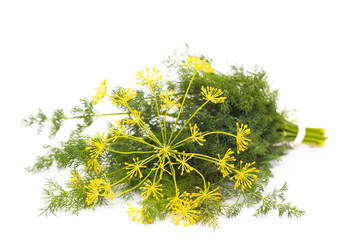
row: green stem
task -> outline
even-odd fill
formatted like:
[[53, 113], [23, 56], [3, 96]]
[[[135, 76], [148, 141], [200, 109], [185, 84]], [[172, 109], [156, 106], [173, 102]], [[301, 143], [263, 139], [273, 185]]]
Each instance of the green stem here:
[[170, 145], [172, 144], [183, 130], [185, 127], [190, 121], [201, 109], [202, 108], [210, 101], [208, 100], [198, 108], [193, 114], [186, 122], [182, 127], [178, 133], [171, 142]]
[[106, 150], [117, 153], [122, 154], [140, 154], [151, 153], [155, 153], [155, 151], [142, 151], [126, 152], [122, 152], [107, 148], [106, 149]]
[[165, 142], [163, 128], [161, 119], [158, 106], [157, 99], [154, 88], [152, 86], [151, 88], [154, 96], [156, 108], [157, 109], [157, 113], [160, 125], [162, 137], [163, 139], [164, 144]]
[[193, 80], [197, 72], [197, 69], [191, 79], [185, 94], [183, 98], [182, 104], [181, 104], [178, 115], [173, 128], [171, 135], [169, 139], [169, 143], [172, 139], [172, 137], [175, 130], [180, 116], [188, 93]]

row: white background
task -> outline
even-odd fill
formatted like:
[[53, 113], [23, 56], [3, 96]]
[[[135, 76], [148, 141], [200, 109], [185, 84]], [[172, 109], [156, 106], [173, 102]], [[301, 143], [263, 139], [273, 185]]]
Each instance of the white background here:
[[[1, 191], [0, 195], [1, 239], [93, 239], [101, 237], [115, 239], [146, 237], [150, 239], [199, 237], [213, 239], [217, 238], [250, 239], [328, 239], [359, 239], [359, 156], [358, 152], [359, 132], [359, 88], [360, 39], [359, 34], [360, 13], [356, 1], [187, 1], [36, 1], [0, 0], [0, 72], [1, 88], [0, 101]], [[67, 109], [77, 104], [79, 98], [92, 96], [98, 83], [104, 79], [108, 80], [109, 88], [119, 85], [133, 87], [137, 72], [149, 66], [163, 69], [161, 62], [175, 50], [183, 51], [187, 42], [193, 54], [205, 54], [214, 59], [213, 68], [226, 73], [230, 64], [243, 64], [249, 71], [253, 65], [262, 66], [267, 72], [272, 88], [280, 90], [280, 109], [298, 109], [295, 115], [308, 127], [325, 127], [329, 138], [324, 148], [298, 146], [273, 167], [275, 175], [269, 186], [269, 191], [287, 181], [289, 186], [287, 199], [308, 213], [301, 219], [279, 218], [276, 213], [257, 218], [252, 216], [254, 209], [246, 210], [234, 219], [220, 219], [221, 230], [214, 231], [200, 226], [189, 227], [175, 226], [169, 220], [145, 226], [131, 221], [126, 214], [127, 204], [115, 199], [108, 207], [83, 211], [77, 216], [60, 212], [57, 217], [37, 217], [42, 204], [41, 193], [46, 177], [61, 181], [69, 175], [52, 170], [38, 175], [28, 174], [23, 168], [34, 164], [36, 156], [45, 153], [41, 145], [49, 143], [45, 133], [37, 136], [35, 128], [25, 129], [21, 127], [20, 120], [42, 108], [46, 114], [57, 108]], [[66, 129], [50, 143], [66, 139]], [[103, 123], [97, 122], [96, 128], [89, 130], [94, 131], [103, 128]]]

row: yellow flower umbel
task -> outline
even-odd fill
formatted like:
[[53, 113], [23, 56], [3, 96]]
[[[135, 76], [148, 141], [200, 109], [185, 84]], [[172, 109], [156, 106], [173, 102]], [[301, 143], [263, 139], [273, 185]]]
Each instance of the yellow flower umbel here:
[[150, 90], [153, 91], [153, 88], [157, 86], [157, 87], [161, 87], [159, 84], [160, 79], [161, 81], [162, 75], [158, 76], [159, 70], [155, 70], [155, 68], [153, 68], [151, 75], [149, 72], [149, 68], [147, 68], [145, 73], [143, 70], [138, 72], [137, 76], [139, 81], [140, 82], [136, 82], [137, 84], [141, 84], [142, 86], [147, 85]]
[[239, 155], [240, 151], [245, 151], [247, 148], [248, 142], [252, 141], [244, 136], [250, 134], [250, 130], [248, 127], [248, 125], [241, 124], [241, 126], [239, 129], [239, 125], [240, 124], [236, 123], [237, 127], [237, 134], [236, 138], [237, 144], [237, 152]]
[[189, 201], [189, 198], [190, 194], [185, 191], [181, 195], [178, 188], [176, 188], [176, 195], [173, 197], [167, 198], [168, 202], [169, 201], [167, 205], [166, 206], [167, 209], [172, 210], [176, 210], [178, 206], [179, 206], [188, 201]]
[[91, 208], [93, 208], [96, 203], [97, 203], [100, 189], [99, 190], [100, 183], [100, 179], [94, 179], [92, 180], [91, 180], [89, 185], [84, 187], [87, 189], [87, 196], [85, 200], [85, 201], [87, 205], [91, 205], [92, 204]]
[[106, 178], [106, 174], [105, 177], [104, 175], [105, 179], [104, 181], [104, 179], [100, 179], [100, 190], [101, 190], [104, 192], [100, 195], [106, 197], [110, 200], [113, 200], [113, 192], [111, 188], [110, 180], [107, 180]]
[[182, 220], [184, 225], [185, 226], [194, 225], [197, 221], [199, 218], [199, 214], [200, 212], [196, 209], [199, 205], [195, 202], [190, 200], [188, 201], [182, 201], [175, 207], [169, 216], [174, 216], [170, 219], [172, 219], [175, 225], [179, 225]]
[[114, 143], [120, 136], [125, 135], [126, 135], [125, 130], [126, 132], [126, 129], [122, 122], [123, 121], [118, 120], [116, 122], [115, 120], [115, 125], [113, 125], [113, 127], [109, 129], [110, 135], [111, 133], [111, 138], [113, 141]]
[[162, 198], [163, 196], [164, 195], [159, 192], [163, 190], [160, 187], [163, 185], [153, 182], [149, 181], [151, 180], [146, 180], [148, 181], [144, 182], [145, 187], [141, 187], [139, 188], [140, 190], [142, 189], [146, 190], [140, 195], [142, 196], [146, 194], [145, 200], [146, 199], [147, 199], [152, 195], [158, 200], [159, 200], [158, 196], [159, 194]]
[[139, 112], [136, 110], [134, 110], [133, 113], [130, 114], [131, 119], [129, 118], [127, 118], [124, 122], [129, 125], [134, 126], [137, 124], [139, 124], [143, 118], [141, 115], [141, 112]]
[[185, 60], [189, 63], [188, 64], [184, 63], [185, 66], [191, 67], [195, 69], [195, 71], [199, 71], [199, 70], [203, 71], [207, 73], [214, 73], [214, 70], [209, 63], [208, 64], [205, 60], [201, 60], [197, 57], [193, 56], [189, 56], [189, 58]]
[[93, 101], [94, 105], [95, 105], [100, 102], [99, 101], [103, 102], [101, 101], [106, 95], [107, 88], [106, 81], [107, 80], [103, 80], [103, 81], [99, 86], [96, 90], [95, 88], [96, 94], [97, 95], [93, 96], [94, 100]]
[[201, 137], [202, 132], [199, 133], [199, 129], [196, 124], [192, 127], [190, 123], [189, 125], [191, 133], [192, 137], [191, 135], [191, 138], [194, 143], [195, 141], [201, 146], [203, 146], [203, 143], [201, 143], [206, 141], [202, 135]]
[[87, 205], [92, 205], [91, 207], [92, 209], [97, 202], [99, 196], [103, 196], [109, 198], [109, 200], [113, 200], [113, 194], [109, 180], [99, 179], [95, 179], [91, 180], [89, 185], [85, 186], [87, 190], [86, 194], [87, 194], [85, 201]]
[[104, 137], [105, 133], [103, 133], [100, 137], [100, 135], [97, 131], [97, 135], [94, 135], [89, 141], [89, 145], [91, 145], [84, 150], [90, 150], [90, 155], [92, 158], [96, 158], [104, 152], [106, 147], [107, 141], [107, 137]]
[[143, 208], [139, 209], [133, 206], [133, 205], [129, 203], [126, 205], [130, 206], [129, 209], [129, 211], [127, 211], [129, 217], [131, 217], [134, 222], [137, 221], [140, 223], [146, 224], [151, 224], [152, 222], [152, 220], [147, 220], [146, 222], [145, 213], [144, 215], [144, 210]]
[[71, 175], [70, 179], [71, 185], [72, 188], [76, 187], [77, 183], [82, 182], [83, 182], [83, 180], [79, 173], [75, 170], [73, 170], [72, 172], [71, 170]]
[[123, 89], [121, 89], [119, 94], [115, 93], [114, 96], [113, 98], [112, 96], [112, 104], [116, 106], [127, 106], [127, 102], [133, 98], [137, 95], [133, 90], [131, 90], [128, 88], [127, 90]]
[[253, 174], [260, 172], [254, 167], [250, 167], [256, 163], [254, 162], [250, 163], [246, 163], [245, 166], [242, 167], [242, 165], [243, 161], [240, 161], [240, 170], [235, 170], [236, 174], [232, 177], [231, 176], [230, 180], [234, 179], [236, 180], [235, 182], [234, 189], [238, 188], [240, 186], [242, 191], [244, 191], [245, 188], [250, 188], [252, 187], [252, 183], [257, 179], [257, 175]]
[[195, 188], [199, 189], [199, 193], [192, 193], [191, 196], [196, 198], [195, 201], [199, 203], [203, 202], [204, 201], [217, 201], [221, 199], [219, 196], [220, 196], [220, 193], [216, 191], [220, 190], [219, 189], [218, 187], [211, 191], [209, 191], [210, 187], [210, 182], [208, 182], [208, 186], [204, 185], [204, 190], [200, 189], [202, 188], [197, 187]]
[[100, 163], [99, 163], [97, 158], [90, 158], [85, 160], [86, 162], [86, 169], [89, 170], [87, 169], [92, 169], [94, 173], [98, 174], [102, 172], [103, 169]]
[[217, 170], [220, 170], [223, 175], [224, 178], [232, 172], [231, 169], [234, 169], [234, 164], [230, 164], [228, 163], [229, 161], [233, 162], [236, 161], [235, 157], [234, 157], [230, 155], [234, 153], [230, 147], [225, 154], [226, 155], [222, 158], [220, 158], [220, 154], [218, 154], [218, 158], [219, 158], [218, 162], [216, 163], [219, 167], [218, 166]]
[[204, 97], [202, 98], [205, 100], [210, 101], [216, 104], [219, 103], [223, 103], [226, 98], [227, 97], [221, 97], [221, 96], [223, 93], [221, 89], [219, 89], [207, 86], [205, 90], [205, 88], [203, 85], [201, 88], [201, 93]]
[[134, 175], [136, 177], [138, 173], [140, 178], [144, 177], [143, 176], [140, 169], [142, 168], [146, 168], [146, 166], [143, 166], [143, 162], [140, 162], [138, 156], [135, 160], [135, 158], [133, 158], [134, 163], [132, 164], [125, 162], [125, 165], [127, 165], [126, 170], [130, 170], [127, 174], [131, 179]]
[[190, 154], [191, 155], [186, 155], [184, 150], [182, 155], [178, 155], [178, 158], [177, 156], [176, 160], [179, 164], [178, 170], [179, 169], [181, 168], [181, 175], [183, 175], [184, 170], [188, 173], [194, 169], [194, 168], [190, 166], [187, 162], [189, 160], [194, 156]]
[[175, 111], [175, 106], [181, 107], [180, 103], [177, 103], [177, 101], [182, 97], [180, 97], [176, 99], [172, 99], [174, 92], [172, 89], [171, 92], [170, 97], [166, 91], [159, 95], [160, 98], [164, 103], [161, 107], [162, 110], [166, 107], [170, 108]]

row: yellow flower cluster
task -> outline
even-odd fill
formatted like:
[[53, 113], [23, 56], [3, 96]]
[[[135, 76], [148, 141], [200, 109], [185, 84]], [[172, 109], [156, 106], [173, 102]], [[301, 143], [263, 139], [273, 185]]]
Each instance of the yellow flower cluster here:
[[232, 171], [231, 169], [234, 169], [234, 164], [230, 164], [227, 162], [234, 162], [236, 161], [235, 157], [231, 156], [234, 152], [229, 148], [223, 158], [220, 158], [220, 154], [218, 154], [218, 158], [219, 158], [218, 162], [216, 164], [219, 166], [217, 170], [220, 170], [221, 174], [222, 173], [224, 178], [229, 175]]
[[236, 139], [238, 148], [237, 151], [238, 155], [240, 151], [245, 151], [247, 148], [248, 142], [252, 141], [244, 136], [250, 134], [250, 130], [248, 127], [248, 125], [241, 124], [241, 126], [239, 129], [239, 125], [240, 124], [236, 123], [237, 127], [237, 134]]
[[250, 167], [256, 163], [254, 162], [250, 163], [246, 163], [245, 166], [242, 167], [243, 161], [240, 161], [240, 170], [235, 170], [236, 174], [232, 177], [231, 176], [230, 180], [234, 179], [236, 180], [235, 182], [234, 189], [238, 188], [240, 186], [242, 191], [244, 191], [245, 188], [250, 188], [252, 187], [252, 183], [257, 179], [257, 175], [253, 174], [260, 172], [254, 167]]
[[133, 158], [133, 162], [135, 163], [129, 163], [125, 162], [125, 166], [126, 165], [128, 166], [124, 168], [127, 170], [129, 170], [127, 173], [127, 175], [131, 178], [135, 176], [136, 177], [139, 173], [139, 177], [142, 178], [143, 176], [141, 172], [141, 168], [146, 168], [146, 166], [144, 166], [144, 162], [140, 162], [138, 156], [137, 158]]
[[205, 90], [205, 88], [203, 85], [201, 88], [201, 93], [204, 97], [202, 98], [205, 100], [210, 101], [216, 104], [219, 103], [223, 103], [226, 98], [227, 97], [221, 97], [221, 96], [223, 93], [221, 89], [219, 89], [207, 86]]
[[102, 102], [101, 100], [106, 96], [107, 87], [106, 82], [106, 80], [102, 80], [104, 81], [100, 84], [99, 83], [99, 88], [96, 89], [96, 95], [92, 97], [95, 99], [93, 101], [94, 105], [95, 105], [101, 101]]
[[127, 106], [127, 102], [133, 98], [137, 96], [136, 92], [132, 91], [134, 90], [126, 89], [120, 89], [120, 93], [114, 93], [114, 97], [112, 97], [112, 104], [116, 106]]
[[153, 91], [152, 89], [155, 87], [162, 87], [159, 84], [160, 79], [161, 81], [162, 75], [158, 76], [159, 70], [157, 70], [154, 68], [152, 69], [152, 73], [149, 73], [149, 67], [148, 69], [147, 67], [146, 72], [142, 71], [139, 71], [137, 75], [138, 79], [141, 82], [136, 82], [137, 84], [141, 84], [142, 86], [147, 85], [150, 90]]
[[203, 146], [203, 143], [201, 143], [206, 141], [206, 140], [202, 135], [201, 136], [202, 132], [199, 132], [199, 128], [198, 128], [196, 123], [193, 127], [190, 123], [189, 126], [191, 133], [191, 138], [194, 143], [195, 141], [201, 146]]
[[170, 108], [174, 111], [176, 106], [180, 107], [181, 106], [179, 102], [178, 104], [177, 101], [182, 97], [180, 97], [176, 99], [172, 99], [174, 92], [174, 90], [171, 90], [171, 92], [170, 97], [166, 91], [159, 95], [160, 99], [165, 103], [162, 105], [161, 106], [162, 111], [165, 107]]
[[87, 190], [87, 196], [85, 200], [85, 201], [87, 205], [92, 205], [91, 207], [92, 209], [97, 202], [99, 196], [103, 196], [108, 198], [109, 200], [113, 200], [113, 193], [111, 188], [110, 181], [106, 179], [106, 175], [105, 177], [105, 181], [103, 178], [98, 179], [98, 178], [91, 180], [89, 185], [85, 186]]
[[191, 56], [185, 60], [189, 63], [188, 64], [184, 63], [185, 66], [191, 67], [195, 69], [195, 71], [203, 71], [207, 73], [214, 73], [214, 70], [209, 63], [208, 64], [205, 60], [201, 60], [197, 57]]

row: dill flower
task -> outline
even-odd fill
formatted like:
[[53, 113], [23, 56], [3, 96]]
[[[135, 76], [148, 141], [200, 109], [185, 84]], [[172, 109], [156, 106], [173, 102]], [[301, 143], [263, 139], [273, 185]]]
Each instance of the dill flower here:
[[196, 123], [192, 128], [191, 124], [189, 124], [190, 130], [192, 135], [191, 137], [193, 142], [195, 142], [195, 141], [201, 146], [203, 146], [203, 143], [201, 143], [207, 140], [202, 136], [198, 136], [202, 134], [202, 132], [199, 133], [199, 130]]
[[115, 93], [114, 92], [114, 97], [112, 97], [112, 104], [116, 106], [126, 106], [128, 101], [137, 96], [136, 91], [135, 93], [132, 89], [131, 92], [129, 88], [127, 90], [123, 89], [121, 89], [119, 94]]
[[195, 71], [199, 71], [199, 70], [203, 71], [207, 73], [214, 73], [214, 70], [209, 63], [208, 64], [205, 60], [201, 60], [197, 57], [193, 56], [189, 56], [189, 58], [185, 60], [189, 63], [188, 64], [184, 63], [185, 66], [191, 67], [195, 69]]
[[[100, 188], [103, 192], [104, 191], [101, 195], [107, 197], [109, 200], [113, 200], [113, 192], [111, 188], [110, 180], [108, 180], [100, 179], [100, 185], [101, 183]], [[106, 179], [106, 174], [105, 177]]]
[[177, 103], [177, 102], [181, 97], [172, 100], [172, 99], [174, 92], [172, 89], [171, 92], [170, 97], [166, 91], [159, 95], [160, 99], [165, 103], [161, 106], [162, 111], [165, 107], [168, 107], [175, 111], [175, 106], [181, 107], [180, 103]]
[[155, 170], [160, 170], [159, 178], [162, 179], [163, 173], [165, 172], [169, 174], [170, 175], [172, 175], [170, 171], [169, 173], [169, 171], [165, 169], [165, 166], [169, 164], [169, 162], [168, 160], [165, 164], [165, 161], [160, 161], [160, 163], [154, 163], [154, 167], [155, 166], [152, 170], [154, 171]]
[[89, 185], [85, 186], [85, 187], [87, 190], [86, 194], [87, 194], [85, 201], [87, 205], [91, 205], [92, 204], [91, 208], [93, 208], [96, 203], [97, 203], [99, 194], [100, 194], [99, 192], [100, 180], [98, 179], [94, 179], [92, 180], [91, 180]]
[[100, 137], [100, 135], [97, 131], [97, 135], [94, 135], [89, 141], [89, 145], [91, 145], [84, 150], [90, 150], [90, 155], [92, 158], [96, 158], [104, 152], [106, 147], [107, 141], [107, 137], [104, 137], [105, 133], [103, 133]]
[[159, 200], [158, 196], [159, 194], [162, 198], [163, 196], [164, 195], [159, 192], [163, 190], [160, 188], [162, 185], [163, 184], [158, 184], [149, 180], [145, 181], [147, 182], [144, 182], [145, 187], [141, 187], [138, 189], [142, 190], [141, 189], [147, 190], [141, 194], [142, 197], [145, 193], [146, 195], [145, 199], [147, 199], [152, 195], [158, 200]]
[[203, 186], [205, 187], [203, 191], [201, 188], [197, 187], [195, 188], [199, 189], [199, 193], [193, 193], [192, 192], [191, 197], [196, 197], [196, 200], [194, 200], [198, 202], [209, 201], [217, 201], [221, 199], [219, 196], [220, 196], [220, 193], [216, 191], [220, 190], [219, 189], [219, 187], [218, 187], [211, 191], [209, 191], [210, 189], [210, 182], [208, 182], [208, 186]]
[[147, 68], [145, 73], [142, 69], [141, 73], [140, 70], [137, 75], [138, 79], [141, 82], [136, 82], [137, 84], [141, 84], [142, 86], [147, 85], [148, 85], [148, 88], [152, 89], [157, 86], [160, 87], [162, 86], [159, 84], [160, 79], [161, 81], [162, 75], [158, 76], [157, 75], [159, 72], [159, 70], [155, 70], [155, 68], [153, 68], [151, 75], [149, 72], [149, 68]]
[[218, 154], [218, 158], [219, 158], [218, 162], [215, 164], [219, 166], [217, 169], [218, 170], [220, 170], [223, 175], [224, 178], [232, 172], [232, 171], [230, 170], [234, 168], [234, 164], [230, 164], [227, 162], [232, 161], [236, 161], [235, 157], [234, 157], [230, 155], [234, 153], [230, 147], [225, 154], [223, 158], [220, 158], [220, 154]]
[[129, 118], [125, 119], [125, 123], [130, 125], [133, 126], [140, 123], [140, 122], [143, 118], [143, 116], [141, 116], [141, 112], [140, 112], [136, 110], [134, 110], [133, 113], [130, 114], [131, 119]]
[[70, 180], [71, 184], [71, 187], [74, 188], [78, 182], [82, 182], [83, 180], [80, 174], [75, 170], [74, 170], [72, 171], [71, 172]]
[[178, 168], [179, 170], [181, 167], [181, 175], [183, 175], [184, 170], [188, 173], [194, 169], [194, 168], [190, 166], [187, 162], [189, 160], [194, 156], [192, 155], [187, 155], [186, 156], [185, 151], [183, 151], [183, 155], [178, 155], [178, 158], [176, 158], [176, 161], [180, 164]]
[[116, 126], [112, 125], [114, 127], [109, 129], [109, 132], [112, 137], [113, 142], [114, 142], [122, 135], [126, 135], [125, 130], [126, 132], [126, 129], [122, 122], [123, 121], [118, 120], [116, 122], [115, 120], [115, 125]]
[[194, 225], [197, 221], [199, 218], [199, 213], [201, 212], [195, 209], [199, 206], [196, 202], [190, 200], [188, 201], [183, 201], [178, 204], [173, 210], [169, 216], [174, 216], [171, 218], [175, 225], [179, 225], [182, 220], [184, 225], [185, 226]]
[[185, 191], [180, 195], [179, 189], [177, 187], [176, 192], [176, 193], [174, 197], [167, 198], [168, 202], [169, 201], [167, 205], [166, 206], [167, 209], [172, 210], [172, 209], [174, 210], [180, 205], [183, 203], [188, 201], [189, 199], [190, 194]]
[[144, 223], [145, 222], [145, 218], [143, 208], [139, 209], [133, 206], [132, 204], [128, 203], [127, 205], [131, 206], [130, 208], [129, 206], [129, 211], [127, 211], [129, 217], [131, 217], [134, 222], [137, 221], [140, 223]]
[[139, 162], [139, 158], [138, 157], [136, 158], [137, 159], [133, 158], [134, 163], [132, 164], [125, 162], [125, 165], [129, 166], [124, 168], [127, 170], [131, 170], [126, 174], [130, 176], [131, 179], [134, 175], [136, 177], [138, 173], [140, 178], [144, 177], [143, 176], [140, 169], [142, 168], [146, 168], [147, 167], [142, 165], [144, 164]]
[[96, 90], [95, 88], [96, 94], [97, 95], [93, 96], [94, 100], [93, 101], [94, 105], [95, 105], [100, 102], [99, 101], [103, 102], [101, 100], [105, 97], [107, 89], [106, 80], [103, 80], [103, 81], [99, 86]]
[[207, 86], [205, 90], [205, 88], [203, 85], [201, 88], [201, 93], [204, 97], [202, 98], [205, 100], [210, 101], [216, 104], [219, 103], [223, 103], [226, 98], [227, 97], [220, 97], [223, 93], [221, 89], [219, 89]]
[[98, 159], [96, 158], [91, 158], [84, 160], [87, 162], [85, 163], [87, 171], [88, 169], [92, 169], [94, 173], [101, 173], [103, 169], [102, 168], [102, 167], [98, 161]]
[[240, 151], [245, 151], [247, 148], [248, 142], [252, 141], [244, 136], [250, 134], [250, 130], [248, 127], [248, 125], [241, 124], [241, 126], [239, 129], [239, 125], [240, 124], [236, 123], [237, 127], [237, 134], [236, 138], [237, 144], [237, 153], [239, 154]]
[[242, 192], [247, 187], [251, 188], [252, 187], [252, 183], [257, 179], [257, 175], [253, 174], [260, 172], [254, 167], [250, 167], [256, 163], [254, 162], [250, 163], [246, 163], [245, 166], [242, 167], [242, 165], [243, 161], [240, 161], [240, 170], [235, 170], [236, 173], [237, 174], [230, 178], [230, 180], [234, 179], [236, 180], [235, 182], [234, 189], [238, 188], [240, 185]]

